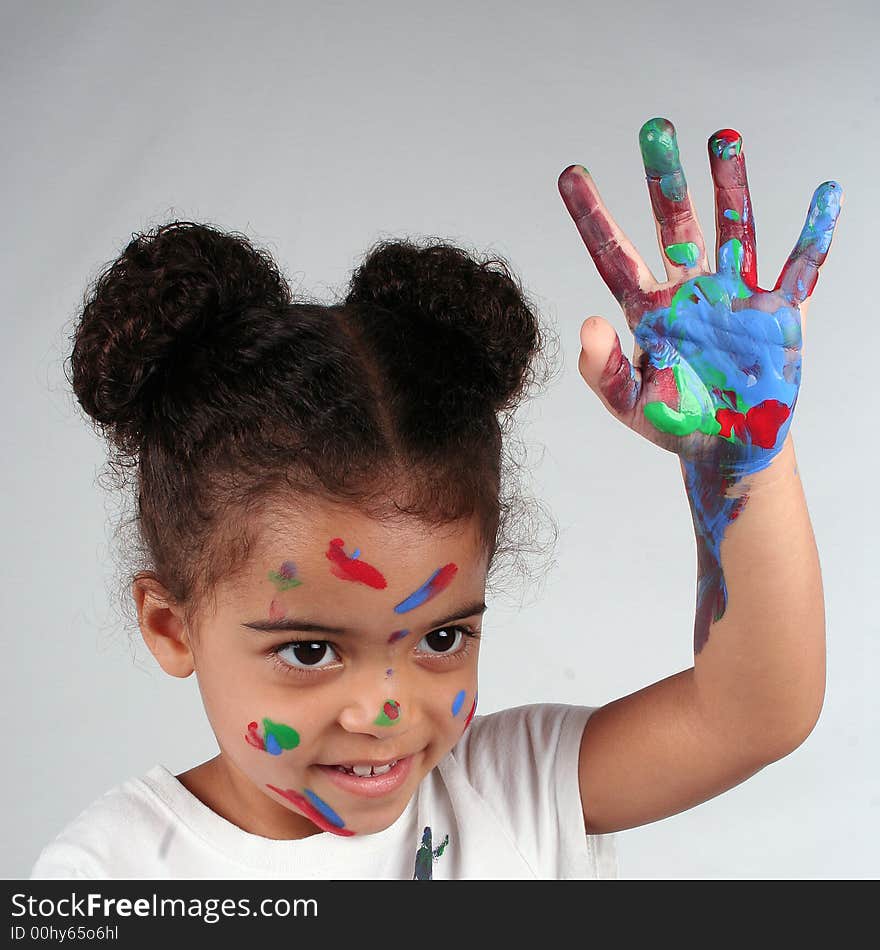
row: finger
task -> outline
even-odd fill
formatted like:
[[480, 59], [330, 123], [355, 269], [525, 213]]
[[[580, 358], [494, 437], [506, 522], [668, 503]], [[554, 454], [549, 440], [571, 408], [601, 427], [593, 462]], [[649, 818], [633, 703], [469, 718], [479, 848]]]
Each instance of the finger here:
[[802, 232], [773, 289], [781, 291], [791, 303], [800, 304], [810, 297], [818, 278], [818, 272], [827, 255], [843, 201], [843, 190], [836, 181], [829, 181], [820, 185], [814, 192]]
[[658, 237], [668, 280], [676, 284], [683, 282], [698, 273], [705, 273], [709, 270], [703, 235], [691, 202], [680, 160], [676, 134], [673, 124], [665, 118], [654, 118], [644, 124], [638, 135]]
[[602, 401], [608, 410], [629, 425], [634, 408], [638, 401], [641, 389], [641, 374], [623, 354], [618, 335], [611, 325], [601, 317], [594, 316], [587, 319], [581, 327], [580, 336], [582, 349], [579, 358], [579, 371], [586, 382]]
[[573, 165], [563, 171], [558, 180], [560, 194], [602, 278], [622, 307], [631, 327], [640, 319], [648, 293], [656, 287], [657, 282], [647, 265], [608, 212], [588, 171], [581, 166]]
[[710, 168], [715, 189], [716, 257], [717, 269], [721, 269], [721, 248], [730, 241], [738, 240], [742, 247], [741, 255], [737, 249], [736, 257], [741, 257], [740, 265], [742, 281], [753, 291], [758, 289], [755, 228], [747, 180], [745, 158], [742, 148], [742, 137], [733, 129], [722, 129], [713, 134], [708, 141]]

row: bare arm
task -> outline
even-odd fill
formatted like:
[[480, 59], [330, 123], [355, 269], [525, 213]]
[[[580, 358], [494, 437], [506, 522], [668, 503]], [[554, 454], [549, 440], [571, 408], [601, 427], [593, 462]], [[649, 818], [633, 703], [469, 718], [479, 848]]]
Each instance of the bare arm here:
[[723, 618], [711, 626], [711, 635], [695, 659], [694, 666], [602, 707], [589, 720], [581, 743], [580, 782], [587, 832], [596, 833], [615, 831], [669, 817], [726, 791], [796, 748], [813, 729], [822, 707], [825, 679], [825, 623], [822, 585], [817, 552], [800, 480], [795, 472], [794, 451], [790, 436], [782, 452], [753, 488], [741, 515], [729, 526], [721, 546], [721, 560], [730, 598]]
[[840, 208], [840, 187], [831, 181], [817, 189], [802, 235], [772, 292], [757, 287], [753, 225], [740, 138], [728, 129], [710, 138], [709, 151], [716, 194], [717, 270], [709, 271], [704, 240], [688, 197], [671, 123], [655, 119], [641, 129], [642, 151], [668, 280], [659, 284], [607, 212], [587, 171], [574, 165], [560, 176], [560, 192], [599, 270], [621, 304], [636, 340], [632, 363], [623, 356], [615, 330], [602, 318], [592, 317], [581, 328], [580, 372], [611, 413], [639, 434], [679, 456], [697, 541], [697, 599], [694, 628], [694, 666], [602, 707], [588, 721], [581, 744], [579, 775], [586, 830], [592, 834], [619, 830], [667, 817], [722, 793], [797, 747], [813, 729], [823, 704], [825, 676], [825, 619], [819, 561], [789, 430], [800, 381], [801, 323]]

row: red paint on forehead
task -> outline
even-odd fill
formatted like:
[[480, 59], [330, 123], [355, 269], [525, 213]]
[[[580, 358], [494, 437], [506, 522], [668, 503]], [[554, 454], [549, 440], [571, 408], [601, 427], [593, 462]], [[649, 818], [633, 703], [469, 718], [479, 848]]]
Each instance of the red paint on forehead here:
[[363, 583], [375, 589], [383, 589], [387, 587], [387, 582], [383, 575], [375, 568], [359, 558], [351, 558], [345, 553], [343, 539], [335, 538], [330, 541], [326, 556], [331, 562], [331, 572], [340, 579]]
[[431, 583], [431, 596], [433, 596], [446, 588], [451, 582], [458, 570], [457, 566], [453, 563], [447, 563], [438, 573]]

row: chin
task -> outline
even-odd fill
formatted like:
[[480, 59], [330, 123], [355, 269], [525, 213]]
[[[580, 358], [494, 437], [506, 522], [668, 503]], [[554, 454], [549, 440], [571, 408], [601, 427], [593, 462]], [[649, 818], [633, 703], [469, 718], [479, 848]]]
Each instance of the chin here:
[[403, 813], [409, 802], [409, 799], [400, 806], [384, 810], [382, 814], [359, 819], [352, 823], [351, 827], [356, 836], [367, 836], [381, 833], [394, 824]]

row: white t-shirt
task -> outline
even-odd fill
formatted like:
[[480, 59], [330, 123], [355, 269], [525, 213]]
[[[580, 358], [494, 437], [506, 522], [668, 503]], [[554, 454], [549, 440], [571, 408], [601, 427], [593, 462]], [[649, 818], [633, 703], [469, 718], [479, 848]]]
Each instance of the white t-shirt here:
[[449, 754], [424, 778], [400, 818], [379, 834], [345, 837], [323, 832], [298, 840], [273, 840], [249, 833], [216, 814], [191, 793], [162, 765], [156, 765], [141, 777], [129, 779], [95, 801], [41, 851], [30, 879], [414, 879], [586, 879], [617, 878], [615, 836], [585, 834], [578, 778], [578, 752], [585, 723], [596, 707], [536, 703], [476, 717]]

